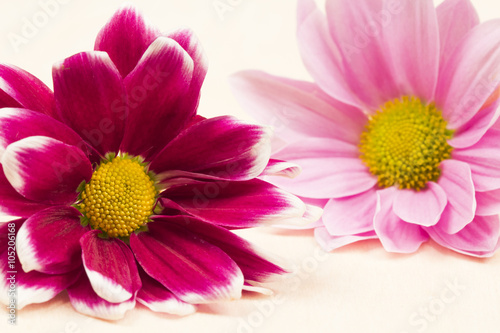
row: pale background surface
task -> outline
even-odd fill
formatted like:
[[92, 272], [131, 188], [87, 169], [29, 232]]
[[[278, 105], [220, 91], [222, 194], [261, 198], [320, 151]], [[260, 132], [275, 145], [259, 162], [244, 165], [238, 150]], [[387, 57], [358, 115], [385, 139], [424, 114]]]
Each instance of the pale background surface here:
[[[115, 322], [108, 322], [83, 316], [73, 310], [65, 292], [46, 304], [28, 306], [18, 314], [18, 327], [8, 326], [5, 307], [0, 312], [0, 332], [54, 332], [58, 333], [117, 332], [295, 332], [488, 332], [500, 332], [500, 254], [485, 260], [472, 259], [441, 248], [434, 244], [426, 244], [414, 255], [387, 254], [376, 240], [349, 246], [328, 254], [320, 252], [310, 232], [283, 232], [272, 228], [240, 232], [262, 248], [296, 265], [296, 272], [270, 285], [275, 291], [274, 298], [245, 293], [242, 300], [217, 305], [201, 307], [197, 314], [182, 318], [153, 313], [140, 305], [127, 313], [125, 319]], [[249, 120], [231, 95], [227, 82], [228, 75], [242, 69], [258, 69], [282, 76], [309, 79], [299, 57], [295, 40], [295, 1], [275, 0], [224, 0], [220, 2], [234, 4], [233, 10], [225, 13], [222, 20], [213, 7], [214, 0], [138, 0], [134, 2], [161, 30], [168, 31], [180, 26], [192, 27], [201, 40], [210, 60], [209, 72], [205, 82], [199, 112], [206, 116], [230, 114]], [[20, 33], [24, 18], [31, 19], [41, 8], [38, 1], [30, 0], [17, 1], [0, 0], [0, 61], [14, 64], [29, 71], [51, 86], [51, 64], [78, 52], [92, 49], [96, 34], [123, 0], [67, 0], [39, 31], [16, 51], [8, 40], [8, 33]], [[473, 0], [483, 21], [500, 16], [500, 5], [497, 0]]]

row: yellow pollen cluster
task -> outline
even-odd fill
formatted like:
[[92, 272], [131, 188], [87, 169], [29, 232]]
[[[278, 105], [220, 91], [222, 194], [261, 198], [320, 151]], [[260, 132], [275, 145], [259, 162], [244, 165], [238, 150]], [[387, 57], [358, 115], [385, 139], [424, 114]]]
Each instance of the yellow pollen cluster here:
[[106, 163], [101, 164], [93, 174], [90, 182], [86, 184], [84, 189], [81, 193], [82, 202], [79, 206], [80, 210], [88, 220], [93, 229], [99, 229], [107, 233], [108, 237], [128, 237], [131, 233], [147, 223], [153, 209], [157, 192], [153, 181], [146, 171], [144, 166], [134, 159], [123, 157], [116, 157]]
[[428, 181], [438, 181], [440, 174], [439, 164], [451, 156], [452, 148], [447, 142], [454, 133], [446, 128], [446, 122], [443, 118], [440, 110], [433, 104], [424, 104], [418, 98], [403, 97], [387, 103], [371, 117], [361, 136], [360, 147], [361, 159], [368, 167], [370, 172], [378, 177], [378, 185], [383, 188], [395, 185], [402, 189], [413, 189], [418, 191], [425, 188]]

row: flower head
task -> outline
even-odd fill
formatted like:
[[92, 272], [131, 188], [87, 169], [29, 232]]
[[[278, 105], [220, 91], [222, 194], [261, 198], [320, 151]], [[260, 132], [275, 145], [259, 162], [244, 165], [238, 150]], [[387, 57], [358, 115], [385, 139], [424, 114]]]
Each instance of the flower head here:
[[[270, 159], [270, 133], [268, 128], [247, 124], [229, 116], [206, 119], [196, 114], [201, 88], [208, 65], [198, 42], [190, 30], [181, 30], [164, 35], [148, 25], [134, 8], [122, 7], [100, 32], [93, 51], [76, 54], [53, 66], [54, 92], [30, 74], [14, 66], [0, 65], [0, 108], [0, 213], [16, 218], [0, 226], [0, 261], [1, 289], [7, 288], [7, 267], [16, 272], [18, 309], [27, 304], [45, 302], [67, 288], [71, 303], [79, 312], [107, 319], [121, 318], [137, 301], [156, 311], [185, 315], [194, 311], [196, 304], [240, 298], [242, 290], [262, 290], [254, 287], [274, 274], [282, 274], [284, 270], [264, 257], [250, 244], [228, 230], [280, 223], [302, 223], [315, 214], [298, 198], [256, 177], [273, 174], [294, 175], [298, 168], [292, 164]], [[8, 243], [16, 238], [17, 257], [8, 256]], [[6, 303], [7, 292], [1, 292], [2, 302]]]
[[275, 126], [279, 139], [275, 143], [274, 158], [288, 160], [302, 166], [303, 173], [294, 180], [272, 181], [311, 202], [324, 207], [322, 222], [315, 230], [316, 239], [327, 251], [362, 239], [378, 238], [386, 250], [393, 252], [414, 252], [430, 237], [439, 244], [459, 252], [475, 256], [491, 256], [499, 246], [500, 221], [497, 215], [500, 211], [500, 133], [498, 123], [500, 98], [500, 20], [481, 23], [469, 0], [446, 0], [436, 9], [431, 0], [360, 0], [326, 0], [326, 16], [317, 8], [313, 0], [299, 0], [297, 40], [302, 58], [315, 83], [304, 82], [277, 77], [254, 71], [237, 74], [232, 79], [235, 93], [251, 113], [265, 123]]

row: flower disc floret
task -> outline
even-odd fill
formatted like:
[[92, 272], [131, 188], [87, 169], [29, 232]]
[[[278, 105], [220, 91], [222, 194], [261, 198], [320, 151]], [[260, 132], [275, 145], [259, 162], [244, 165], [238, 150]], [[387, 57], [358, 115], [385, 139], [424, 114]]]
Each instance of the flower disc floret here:
[[452, 148], [448, 142], [454, 132], [446, 128], [447, 123], [443, 118], [441, 111], [433, 104], [425, 104], [417, 98], [407, 96], [388, 102], [371, 117], [361, 136], [360, 148], [361, 158], [372, 174], [378, 177], [378, 185], [383, 188], [395, 185], [402, 189], [413, 189], [418, 191], [426, 187], [427, 182], [438, 180], [441, 172], [439, 168], [440, 163], [451, 156]]
[[102, 230], [110, 237], [127, 237], [134, 231], [145, 225], [152, 214], [157, 193], [154, 180], [150, 176], [145, 167], [139, 160], [127, 157], [115, 157], [110, 160], [105, 160], [94, 172], [90, 181], [81, 193], [82, 203], [78, 206], [92, 228]]

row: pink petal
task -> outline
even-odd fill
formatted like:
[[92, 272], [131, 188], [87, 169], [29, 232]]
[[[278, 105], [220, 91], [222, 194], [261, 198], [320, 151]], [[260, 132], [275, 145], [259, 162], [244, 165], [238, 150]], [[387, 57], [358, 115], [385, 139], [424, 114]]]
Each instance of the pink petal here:
[[187, 184], [180, 184], [168, 188], [162, 194], [164, 206], [177, 209], [207, 222], [226, 227], [245, 228], [262, 225], [283, 224], [288, 220], [295, 218], [299, 221], [292, 221], [298, 224], [305, 224], [302, 218], [306, 212], [306, 205], [295, 196], [262, 180], [254, 179], [249, 181], [237, 182], [227, 181], [205, 182], [198, 181]]
[[79, 134], [85, 140], [103, 155], [109, 152], [117, 152], [123, 135], [125, 118], [128, 112], [127, 106], [124, 100], [125, 92], [120, 74], [107, 54], [103, 52], [94, 51], [77, 54], [57, 63], [53, 67], [54, 94], [57, 102], [56, 106], [61, 119]]
[[280, 176], [288, 178], [294, 178], [299, 175], [301, 171], [301, 167], [299, 165], [285, 161], [276, 159], [270, 159], [265, 169], [259, 176]]
[[126, 312], [134, 308], [136, 303], [135, 297], [123, 302], [117, 303], [112, 303], [105, 300], [98, 296], [93, 289], [91, 284], [86, 274], [81, 274], [81, 275], [77, 282], [67, 289], [70, 301], [75, 310], [86, 315], [108, 320], [117, 320], [123, 318]]
[[29, 73], [13, 65], [0, 64], [0, 107], [20, 107], [40, 112], [49, 116], [57, 119], [55, 108], [55, 104], [53, 92], [41, 81]]
[[157, 153], [187, 125], [196, 112], [191, 109], [181, 110], [176, 103], [186, 96], [192, 81], [193, 69], [193, 61], [187, 52], [175, 41], [169, 38], [159, 37], [148, 48], [133, 71], [126, 77], [124, 82], [127, 90], [129, 110], [125, 135], [120, 149], [134, 155], [141, 155], [145, 157], [150, 157]]
[[37, 212], [49, 207], [51, 206], [42, 204], [29, 200], [25, 198], [16, 191], [9, 182], [5, 176], [3, 171], [3, 167], [0, 163], [0, 215], [5, 215], [23, 217], [28, 217]]
[[401, 219], [405, 222], [428, 227], [437, 224], [447, 204], [447, 194], [440, 185], [433, 182], [427, 182], [427, 188], [419, 191], [416, 191], [411, 189], [397, 190], [395, 194], [393, 206], [393, 212]]
[[82, 181], [89, 181], [92, 174], [92, 166], [83, 152], [75, 146], [71, 146], [54, 139], [47, 137], [32, 136], [18, 141], [8, 146], [2, 157], [2, 163], [5, 175], [9, 182], [16, 191], [28, 199], [42, 203], [55, 204], [71, 204], [77, 199], [77, 188]]
[[479, 17], [470, 0], [446, 0], [437, 7], [437, 17], [439, 26], [440, 40], [440, 51], [441, 55], [440, 64], [445, 64], [461, 41], [472, 28], [479, 24]]
[[139, 271], [142, 282], [142, 287], [137, 295], [137, 301], [147, 307], [151, 310], [156, 312], [160, 312], [182, 316], [191, 314], [196, 312], [196, 307], [191, 304], [183, 302], [179, 299], [170, 291], [157, 281], [149, 276], [142, 269]]
[[94, 230], [84, 235], [80, 240], [82, 251], [82, 258], [84, 267], [93, 289], [98, 296], [109, 302], [116, 303], [124, 302], [135, 297], [136, 293], [141, 287], [141, 282], [134, 256], [127, 245], [122, 241], [116, 238], [106, 239], [99, 238], [100, 230]]
[[[9, 298], [10, 280], [7, 279], [13, 274], [8, 272], [15, 271], [16, 283], [16, 305], [19, 310], [30, 304], [46, 302], [54, 297], [76, 281], [80, 275], [80, 271], [73, 271], [66, 274], [46, 274], [34, 271], [26, 273], [22, 270], [21, 265], [17, 257], [14, 262], [13, 267], [9, 267], [8, 256], [9, 236], [12, 230], [16, 234], [23, 222], [23, 220], [0, 224], [0, 303], [5, 304], [9, 304]], [[14, 223], [15, 227], [9, 227]]]
[[273, 158], [284, 160], [302, 166], [302, 172], [295, 179], [277, 178], [268, 179], [269, 181], [297, 195], [312, 198], [340, 198], [365, 192], [377, 184], [377, 178], [371, 174], [368, 169], [359, 158], [359, 152], [356, 146], [342, 141], [331, 139], [308, 138], [289, 145], [275, 154]]
[[471, 171], [467, 164], [456, 160], [444, 160], [441, 164], [442, 173], [438, 183], [446, 193], [448, 199], [448, 203], [443, 213], [439, 222], [440, 228], [448, 233], [453, 234], [458, 232], [463, 229], [466, 225], [472, 221], [475, 215], [476, 207], [476, 202], [474, 185], [472, 180]]
[[406, 222], [398, 217], [393, 210], [393, 203], [398, 192], [400, 191], [393, 187], [377, 191], [377, 206], [374, 219], [374, 228], [383, 246], [388, 252], [409, 253], [415, 252], [419, 248], [421, 244], [428, 240], [428, 236], [421, 226]]
[[143, 54], [151, 43], [160, 35], [158, 29], [148, 24], [140, 12], [134, 7], [130, 5], [123, 5], [100, 31], [95, 42], [95, 51], [106, 51], [123, 77], [127, 76], [134, 68]]
[[316, 240], [323, 250], [328, 252], [334, 250], [343, 246], [351, 244], [360, 241], [371, 239], [378, 239], [377, 235], [372, 231], [360, 234], [339, 236], [333, 236], [329, 234], [326, 228], [322, 227], [317, 227], [319, 228], [315, 228], [314, 233]]
[[85, 152], [87, 151], [85, 143], [75, 132], [64, 124], [50, 117], [38, 112], [17, 108], [3, 108], [0, 114], [0, 122], [2, 126], [0, 129], [0, 159], [9, 144], [30, 136], [44, 136], [53, 138], [70, 145], [77, 146]]
[[255, 71], [246, 71], [233, 76], [230, 81], [234, 94], [249, 113], [265, 124], [273, 126], [275, 134], [289, 142], [293, 142], [303, 137], [313, 137], [334, 138], [353, 143], [357, 143], [367, 121], [367, 117], [358, 109], [344, 104], [333, 99], [320, 90], [315, 84], [282, 78]]
[[500, 188], [500, 130], [494, 129], [490, 129], [477, 143], [470, 147], [463, 149], [455, 149], [452, 154], [453, 159], [468, 163], [472, 173], [472, 177], [476, 191], [483, 192], [498, 189]]
[[146, 273], [174, 293], [175, 296], [185, 302], [193, 304], [213, 302], [240, 298], [243, 284], [243, 274], [234, 261], [220, 249], [199, 238], [194, 234], [174, 224], [153, 222], [148, 224], [149, 231], [131, 235], [130, 244], [138, 261]]
[[440, 228], [440, 225], [435, 226], [426, 230], [432, 238], [434, 240], [441, 245], [455, 251], [473, 256], [482, 257], [488, 257], [492, 256], [498, 247], [497, 245], [500, 237], [500, 220], [498, 216], [476, 216], [475, 219], [459, 232], [455, 234], [449, 234]]
[[[480, 109], [499, 86], [498, 77], [498, 63], [500, 63], [500, 20], [494, 20], [479, 25], [470, 31], [455, 50], [441, 72], [436, 93], [436, 102], [443, 112], [443, 117], [447, 120], [449, 128], [458, 129], [469, 121]], [[489, 110], [489, 117], [493, 118], [495, 110]]]
[[484, 192], [475, 192], [477, 203], [476, 215], [483, 216], [494, 215], [498, 215], [500, 212], [500, 189]]
[[178, 103], [178, 109], [190, 114], [195, 113], [200, 99], [200, 91], [208, 69], [208, 59], [201, 46], [200, 42], [191, 29], [182, 28], [168, 34], [167, 37], [174, 40], [189, 54], [193, 61], [194, 66], [192, 80], [187, 93], [184, 98], [181, 98]]
[[46, 209], [29, 217], [19, 230], [16, 238], [17, 252], [24, 271], [29, 272], [35, 270], [43, 273], [54, 274], [60, 274], [69, 272], [81, 266], [81, 248], [78, 240], [90, 229], [80, 225], [79, 217], [82, 215], [73, 207], [57, 206]]
[[244, 275], [245, 281], [264, 282], [273, 275], [286, 273], [283, 269], [270, 261], [247, 241], [224, 228], [187, 216], [160, 216], [154, 220], [163, 223], [174, 223], [198, 236], [211, 244], [216, 246], [234, 260]]
[[297, 39], [300, 52], [304, 63], [311, 76], [321, 89], [334, 98], [344, 103], [352, 105], [360, 108], [364, 108], [363, 104], [351, 89], [344, 78], [345, 70], [341, 51], [331, 38], [325, 16], [317, 7], [314, 0], [300, 0], [298, 8]]
[[261, 174], [268, 162], [271, 154], [270, 138], [271, 134], [269, 128], [247, 124], [229, 116], [223, 116], [202, 121], [188, 128], [180, 134], [163, 149], [151, 163], [150, 169], [161, 175], [161, 171], [178, 170], [206, 174], [224, 179], [239, 180], [246, 180], [254, 178]]
[[330, 235], [335, 236], [353, 235], [367, 232], [373, 230], [373, 220], [375, 213], [377, 200], [376, 189], [373, 188], [365, 192], [356, 195], [334, 199], [330, 199], [324, 208], [324, 213], [322, 219], [325, 227]]

